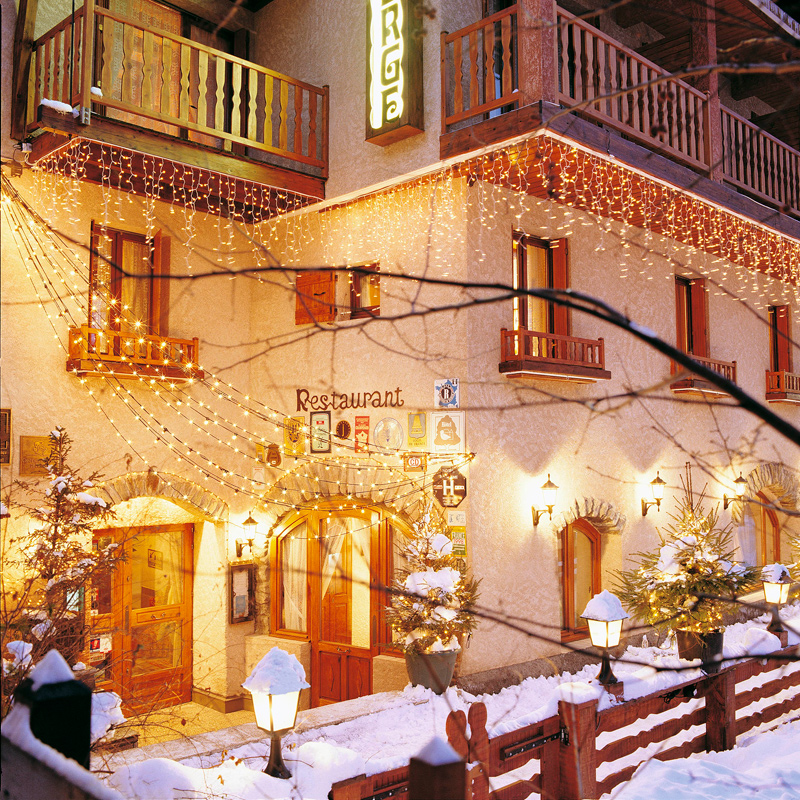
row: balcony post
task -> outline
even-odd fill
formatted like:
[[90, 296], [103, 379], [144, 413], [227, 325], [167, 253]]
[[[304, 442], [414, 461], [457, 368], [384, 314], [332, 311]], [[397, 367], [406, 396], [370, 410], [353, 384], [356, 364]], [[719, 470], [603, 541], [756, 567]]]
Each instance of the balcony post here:
[[541, 101], [557, 103], [557, 70], [556, 3], [552, 0], [518, 0], [518, 73], [520, 96], [520, 107]]
[[[719, 93], [719, 79], [717, 71], [710, 71], [695, 78], [693, 82], [696, 88], [707, 93], [706, 108], [702, 122], [704, 130], [705, 159], [709, 169], [709, 177], [718, 181], [722, 181], [722, 129]], [[717, 63], [716, 17], [714, 0], [710, 0], [695, 7], [692, 12], [690, 35], [692, 54], [691, 64], [697, 67], [706, 66], [715, 67]]]
[[79, 124], [88, 125], [90, 121], [91, 111], [91, 89], [93, 74], [95, 42], [94, 37], [95, 20], [94, 7], [94, 0], [85, 0], [84, 4], [83, 31], [83, 38], [81, 51], [82, 69], [80, 92], [80, 113], [78, 119]]

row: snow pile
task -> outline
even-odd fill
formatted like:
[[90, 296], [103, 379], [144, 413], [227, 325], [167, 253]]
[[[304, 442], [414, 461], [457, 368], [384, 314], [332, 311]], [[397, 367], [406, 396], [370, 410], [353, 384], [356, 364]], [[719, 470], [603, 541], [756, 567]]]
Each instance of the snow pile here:
[[[78, 112], [70, 104], [59, 101], [52, 100], [45, 98], [41, 100], [40, 105], [50, 108], [61, 114], [71, 114], [74, 116], [78, 116]], [[60, 435], [59, 433], [53, 432], [54, 435]]]
[[272, 694], [281, 694], [298, 691], [311, 687], [306, 681], [304, 669], [296, 657], [277, 647], [273, 647], [259, 662], [241, 686], [252, 693], [257, 692], [264, 692]]
[[106, 502], [100, 498], [85, 492], [77, 492], [75, 497], [78, 501], [87, 505], [97, 505], [103, 508], [107, 507]]
[[620, 786], [611, 794], [602, 797], [617, 800], [750, 800], [758, 796], [774, 800], [796, 800], [800, 795], [800, 767], [797, 756], [800, 751], [800, 723], [796, 722], [756, 736], [743, 738], [731, 751], [706, 753], [664, 762], [653, 760], [642, 765], [629, 782]]
[[[357, 753], [320, 742], [308, 742], [289, 755], [284, 751], [284, 760], [292, 776], [288, 781], [272, 777], [245, 765], [241, 759], [232, 758], [213, 768], [197, 769], [165, 759], [152, 759], [117, 771], [108, 781], [125, 797], [140, 800], [181, 800], [194, 797], [212, 797], [216, 800], [239, 800], [261, 798], [276, 800], [303, 798], [303, 800], [327, 800], [332, 784], [364, 771], [364, 761]], [[264, 742], [260, 749], [268, 749], [268, 743]]]
[[438, 766], [455, 763], [463, 760], [447, 741], [438, 736], [434, 736], [422, 749], [415, 757], [418, 760], [432, 766]]
[[112, 726], [124, 723], [126, 719], [121, 710], [121, 697], [113, 692], [96, 692], [92, 694], [91, 713], [91, 739], [92, 745], [103, 737]]
[[24, 641], [14, 640], [5, 645], [6, 649], [12, 654], [12, 661], [3, 660], [3, 672], [6, 673], [11, 669], [16, 670], [30, 666], [31, 662], [31, 653], [33, 645]]
[[404, 586], [407, 591], [422, 598], [427, 598], [430, 589], [437, 589], [444, 593], [454, 593], [457, 585], [462, 577], [457, 569], [447, 567], [442, 569], [411, 573], [406, 579]]
[[602, 621], [610, 621], [626, 619], [630, 616], [623, 609], [620, 599], [608, 590], [604, 590], [598, 594], [596, 594], [590, 599], [581, 617], [588, 619]]

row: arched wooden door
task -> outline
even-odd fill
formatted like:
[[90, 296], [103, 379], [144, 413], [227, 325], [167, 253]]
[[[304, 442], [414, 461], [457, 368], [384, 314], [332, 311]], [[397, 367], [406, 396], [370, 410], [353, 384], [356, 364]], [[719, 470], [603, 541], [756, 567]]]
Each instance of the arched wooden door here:
[[309, 512], [290, 522], [285, 533], [276, 538], [272, 553], [273, 582], [272, 587], [272, 631], [278, 635], [309, 640], [311, 647], [311, 704], [317, 706], [363, 696], [372, 693], [372, 657], [391, 647], [391, 636], [383, 618], [388, 595], [383, 588], [390, 582], [393, 569], [392, 546], [393, 528], [380, 510], [372, 508], [351, 508], [346, 510], [322, 510]]

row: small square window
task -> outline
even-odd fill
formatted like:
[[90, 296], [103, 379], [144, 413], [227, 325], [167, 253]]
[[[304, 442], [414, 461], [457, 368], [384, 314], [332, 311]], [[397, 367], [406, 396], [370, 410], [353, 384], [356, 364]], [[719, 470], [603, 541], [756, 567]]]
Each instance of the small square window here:
[[350, 319], [380, 316], [380, 279], [379, 268], [377, 264], [358, 266], [349, 273], [350, 281]]

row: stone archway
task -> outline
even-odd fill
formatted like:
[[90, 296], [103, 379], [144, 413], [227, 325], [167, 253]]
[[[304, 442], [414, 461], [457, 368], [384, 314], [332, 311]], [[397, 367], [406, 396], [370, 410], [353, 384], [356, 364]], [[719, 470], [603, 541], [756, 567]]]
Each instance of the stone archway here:
[[[776, 503], [786, 509], [793, 509], [797, 508], [798, 482], [796, 473], [785, 465], [777, 462], [767, 462], [757, 466], [746, 476], [747, 486], [745, 493], [745, 498], [754, 498], [761, 490], [766, 489], [776, 498]], [[743, 516], [745, 503], [737, 502], [731, 505], [731, 517], [734, 523], [740, 524], [743, 520]]]
[[593, 525], [600, 534], [621, 534], [627, 522], [626, 517], [616, 510], [612, 504], [606, 501], [591, 497], [585, 497], [575, 501], [568, 509], [555, 517], [552, 524], [555, 531], [559, 531], [580, 519], [586, 519]]
[[226, 521], [229, 511], [227, 504], [217, 496], [190, 481], [170, 473], [159, 473], [153, 469], [147, 472], [128, 473], [106, 481], [98, 485], [96, 493], [113, 505], [136, 498], [145, 497], [163, 498], [208, 521], [216, 523]]

